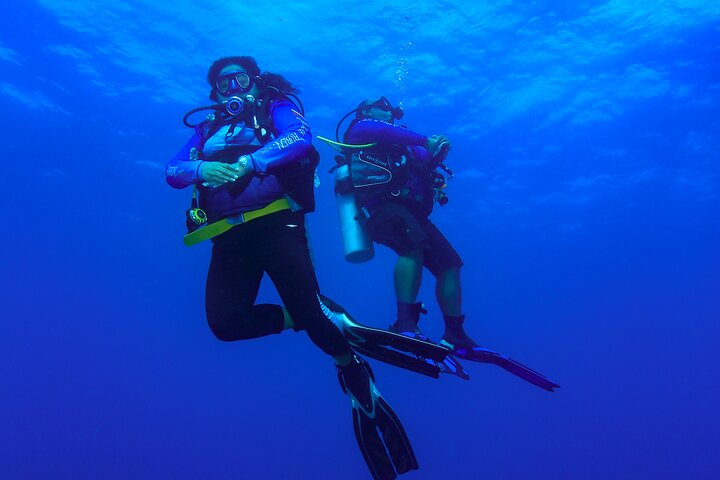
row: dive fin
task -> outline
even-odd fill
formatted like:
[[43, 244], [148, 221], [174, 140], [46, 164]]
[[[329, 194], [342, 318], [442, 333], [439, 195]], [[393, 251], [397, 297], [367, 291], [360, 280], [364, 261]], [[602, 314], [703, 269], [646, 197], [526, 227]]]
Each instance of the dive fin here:
[[322, 310], [340, 329], [351, 345], [355, 350], [377, 360], [437, 378], [441, 369], [436, 365], [428, 367], [427, 359], [437, 362], [442, 362], [451, 351], [445, 347], [431, 342], [363, 325], [355, 321], [345, 309], [325, 296], [319, 295]]
[[[438, 361], [430, 359], [425, 359], [418, 356], [417, 358], [437, 367], [440, 373], [455, 375], [465, 380], [469, 380], [470, 376], [469, 375], [458, 361], [451, 355], [447, 355], [445, 359]], [[401, 335], [427, 342], [433, 343], [431, 340], [419, 331], [405, 331], [403, 332], [395, 332]]]
[[441, 373], [448, 374], [452, 374], [457, 376], [465, 380], [471, 379], [469, 375], [462, 366], [452, 355], [448, 355], [444, 361], [436, 363]]
[[466, 348], [454, 346], [443, 339], [441, 345], [451, 348], [454, 356], [468, 360], [485, 363], [491, 363], [501, 367], [507, 371], [545, 390], [552, 392], [560, 386], [543, 375], [516, 361], [505, 355], [487, 348], [476, 346], [470, 348]]
[[435, 378], [439, 378], [441, 371], [441, 367], [434, 361], [425, 359], [398, 351], [392, 349], [364, 344], [355, 344], [349, 341], [353, 350], [358, 353], [367, 357], [401, 368]]
[[354, 356], [353, 362], [345, 367], [337, 366], [338, 378], [342, 388], [349, 398], [351, 403], [354, 431], [358, 445], [374, 480], [394, 480], [398, 475], [418, 468], [418, 462], [403, 426], [394, 411], [381, 395], [374, 383], [374, 376], [370, 367], [362, 358]]

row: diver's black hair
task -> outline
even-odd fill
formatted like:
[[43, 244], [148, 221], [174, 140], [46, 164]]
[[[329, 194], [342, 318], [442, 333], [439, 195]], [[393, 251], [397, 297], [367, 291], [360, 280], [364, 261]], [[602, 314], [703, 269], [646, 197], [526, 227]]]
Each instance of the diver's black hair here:
[[254, 77], [260, 75], [260, 70], [255, 59], [249, 56], [232, 56], [230, 57], [223, 57], [214, 61], [208, 70], [207, 76], [207, 80], [210, 85], [214, 87], [214, 84], [221, 70], [227, 66], [235, 64], [240, 66], [250, 75]]
[[272, 87], [284, 94], [296, 94], [300, 92], [290, 82], [281, 75], [269, 72], [265, 72], [261, 73], [256, 61], [253, 57], [247, 56], [233, 56], [229, 57], [223, 57], [214, 61], [208, 70], [207, 76], [207, 80], [211, 87], [210, 99], [217, 100], [215, 89], [215, 82], [221, 70], [229, 65], [240, 65], [250, 76], [259, 78], [258, 84], [261, 89], [265, 87]]

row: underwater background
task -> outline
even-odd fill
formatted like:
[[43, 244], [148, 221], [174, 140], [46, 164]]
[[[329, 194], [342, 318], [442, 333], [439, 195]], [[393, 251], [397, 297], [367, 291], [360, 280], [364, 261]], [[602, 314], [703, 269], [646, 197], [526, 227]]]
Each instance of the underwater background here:
[[[714, 0], [556, 1], [287, 2], [97, 1], [20, 0], [4, 3], [0, 42], [0, 94], [4, 214], [0, 248], [0, 479], [369, 479], [353, 435], [349, 405], [338, 385], [333, 363], [300, 332], [229, 344], [215, 340], [204, 320], [204, 284], [211, 244], [187, 248], [181, 243], [191, 191], [166, 186], [163, 167], [192, 134], [180, 121], [187, 110], [208, 103], [205, 73], [212, 60], [227, 55], [254, 55], [262, 69], [283, 74], [299, 88], [313, 134], [333, 137], [337, 120], [365, 98], [383, 95], [406, 108], [402, 123], [423, 134], [446, 134], [454, 144], [447, 163], [456, 174], [447, 190], [451, 202], [431, 216], [464, 258], [463, 284], [467, 331], [478, 341], [530, 365], [563, 386], [551, 395], [491, 365], [464, 363], [472, 380], [446, 376], [435, 380], [373, 362], [378, 386], [405, 424], [421, 466], [406, 479], [717, 479], [720, 389], [720, 169], [720, 3]], [[366, 324], [385, 328], [395, 316], [391, 252], [377, 247], [374, 261], [354, 266], [344, 260], [330, 173], [334, 151], [316, 140], [321, 156], [316, 212], [307, 218], [321, 289]], [[420, 325], [432, 339], [442, 335], [442, 319], [434, 299], [432, 276], [426, 273], [420, 297], [430, 309]], [[276, 301], [271, 283], [264, 282], [259, 301]]]

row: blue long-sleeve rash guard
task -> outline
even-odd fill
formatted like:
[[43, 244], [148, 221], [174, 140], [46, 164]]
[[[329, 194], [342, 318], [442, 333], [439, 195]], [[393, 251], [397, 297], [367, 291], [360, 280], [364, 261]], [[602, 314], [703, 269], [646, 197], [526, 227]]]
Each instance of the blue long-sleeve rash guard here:
[[[312, 135], [308, 124], [290, 101], [281, 99], [272, 103], [269, 108], [273, 125], [277, 133], [277, 137], [266, 144], [251, 155], [254, 173], [261, 176], [272, 174], [280, 170], [284, 167], [306, 157], [312, 144]], [[206, 139], [203, 124], [195, 128], [195, 133], [186, 144], [169, 162], [166, 169], [166, 179], [169, 185], [178, 189], [202, 182], [200, 176], [201, 166], [205, 162], [202, 158], [196, 159], [190, 159], [193, 149], [201, 151]], [[235, 159], [230, 159], [229, 163], [234, 163]]]
[[350, 127], [345, 140], [351, 144], [355, 144], [378, 143], [380, 148], [384, 146], [397, 145], [408, 146], [413, 153], [412, 158], [412, 162], [422, 165], [424, 165], [431, 161], [431, 157], [429, 153], [423, 146], [427, 140], [426, 136], [414, 132], [405, 128], [381, 120], [369, 119], [363, 119], [356, 122]]

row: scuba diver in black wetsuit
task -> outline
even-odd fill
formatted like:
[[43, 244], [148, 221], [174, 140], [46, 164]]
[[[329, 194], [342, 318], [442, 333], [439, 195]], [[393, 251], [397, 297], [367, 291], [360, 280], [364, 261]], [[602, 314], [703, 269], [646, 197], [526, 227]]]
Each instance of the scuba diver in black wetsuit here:
[[[394, 281], [397, 304], [397, 317], [390, 330], [410, 337], [427, 340], [418, 327], [422, 304], [417, 299], [424, 267], [436, 277], [436, 297], [444, 318], [445, 332], [440, 343], [454, 353], [441, 362], [434, 362], [442, 372], [455, 374], [465, 379], [470, 378], [453, 356], [469, 360], [496, 364], [545, 390], [553, 391], [558, 385], [541, 375], [503, 355], [478, 345], [464, 330], [465, 317], [462, 310], [460, 272], [463, 263], [459, 255], [438, 228], [428, 218], [436, 201], [443, 206], [448, 201], [445, 193], [446, 175], [453, 176], [444, 161], [452, 144], [442, 135], [424, 136], [393, 123], [404, 115], [402, 110], [393, 106], [384, 96], [376, 100], [366, 100], [340, 120], [336, 129], [336, 142], [325, 140], [341, 149], [345, 155], [336, 157], [339, 164], [336, 174], [336, 191], [343, 229], [347, 260], [362, 261], [372, 258], [372, 244], [365, 241], [364, 235], [374, 242], [387, 246], [398, 254], [394, 270]], [[354, 113], [355, 117], [345, 132], [343, 143], [339, 142], [339, 130], [344, 120]]]
[[[408, 351], [443, 359], [448, 349], [376, 329], [366, 328], [354, 322], [329, 300], [322, 302], [307, 243], [304, 214], [314, 209], [313, 183], [318, 156], [311, 143], [311, 131], [302, 114], [302, 107], [291, 100], [297, 91], [281, 75], [260, 71], [253, 57], [227, 57], [215, 61], [209, 69], [207, 79], [211, 87], [210, 97], [216, 104], [192, 110], [185, 118], [185, 123], [194, 129], [194, 135], [166, 167], [166, 180], [174, 188], [194, 187], [193, 198], [187, 221], [189, 232], [184, 241], [188, 246], [212, 238], [213, 245], [205, 297], [207, 319], [210, 329], [218, 339], [229, 342], [277, 334], [288, 328], [306, 331], [312, 342], [335, 360], [341, 386], [351, 401], [356, 436], [363, 455], [375, 479], [385, 480], [418, 467], [414, 452], [395, 413], [379, 394], [369, 365], [352, 350], [343, 333], [364, 331], [375, 337], [369, 352], [392, 352], [403, 358], [392, 363], [420, 371], [424, 363], [404, 354]], [[284, 305], [255, 304], [261, 280], [266, 272], [277, 289]], [[212, 113], [198, 125], [189, 125], [188, 117], [208, 108]], [[366, 344], [364, 338], [355, 342]]]

